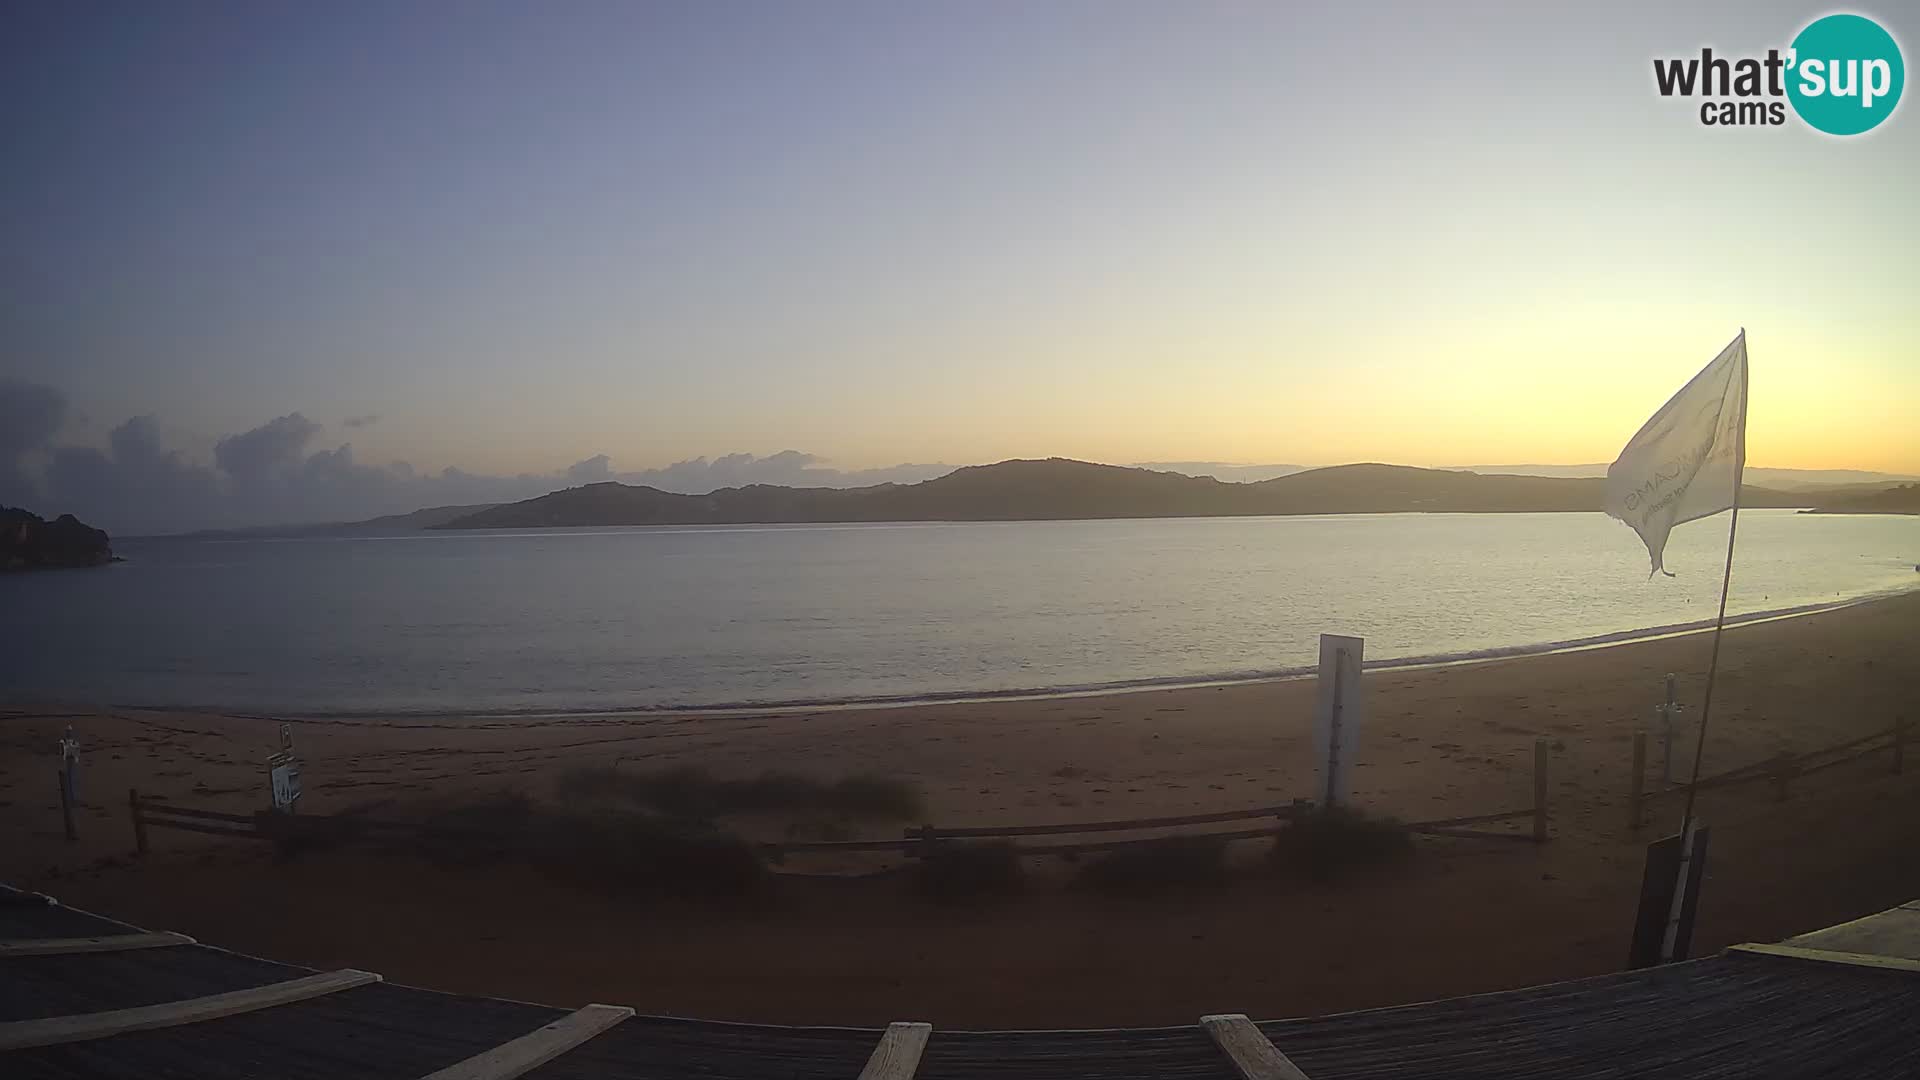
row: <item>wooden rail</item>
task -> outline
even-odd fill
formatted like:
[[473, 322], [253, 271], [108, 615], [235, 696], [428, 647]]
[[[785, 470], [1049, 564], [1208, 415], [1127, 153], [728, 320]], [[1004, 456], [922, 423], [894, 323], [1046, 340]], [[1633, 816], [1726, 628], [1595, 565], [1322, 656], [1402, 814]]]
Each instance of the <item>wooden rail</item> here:
[[532, 1032], [428, 1075], [423, 1080], [514, 1080], [564, 1054], [634, 1015], [632, 1007], [589, 1004]]
[[[1784, 753], [1773, 758], [1740, 766], [1699, 780], [1692, 784], [1675, 784], [1659, 790], [1646, 791], [1645, 775], [1644, 733], [1636, 737], [1627, 813], [1628, 832], [1637, 832], [1643, 824], [1645, 804], [1651, 799], [1676, 794], [1765, 781], [1774, 783], [1777, 799], [1787, 799], [1792, 779], [1812, 775], [1880, 753], [1891, 751], [1890, 771], [1897, 775], [1903, 771], [1907, 721], [1903, 717], [1896, 720], [1891, 728], [1799, 754]], [[1870, 745], [1885, 739], [1884, 745]]]
[[[835, 841], [771, 841], [757, 845], [763, 853], [777, 860], [789, 854], [894, 852], [922, 857], [935, 851], [939, 845], [964, 840], [1140, 831], [1265, 818], [1280, 819], [1278, 824], [1231, 831], [1185, 832], [1152, 837], [1016, 845], [1013, 850], [1021, 856], [1073, 855], [1161, 843], [1175, 836], [1226, 842], [1278, 835], [1292, 821], [1312, 812], [1312, 805], [1303, 800], [1292, 804], [1179, 816], [1029, 826], [940, 828], [924, 826], [909, 829], [902, 839]], [[170, 806], [143, 799], [135, 792], [129, 793], [137, 850], [146, 853], [146, 829], [159, 828], [274, 842], [293, 830], [348, 835], [359, 832], [457, 833], [425, 825], [363, 819], [356, 816], [310, 816], [281, 820], [266, 812], [250, 816]], [[1402, 824], [1400, 828], [1409, 833], [1471, 839], [1544, 840], [1544, 806]], [[1533, 834], [1472, 830], [1461, 827], [1532, 817], [1537, 825]]]
[[[1273, 823], [1234, 831], [1182, 832], [1151, 837], [1014, 845], [1013, 851], [1020, 856], [1068, 855], [1163, 843], [1174, 836], [1223, 842], [1272, 836], [1316, 811], [1310, 800], [1297, 799], [1289, 803], [1236, 810], [1116, 820], [1000, 826], [937, 827], [930, 824], [908, 828], [901, 839], [797, 841], [770, 841], [756, 845], [763, 854], [777, 862], [789, 854], [894, 852], [920, 857], [936, 853], [944, 845], [956, 841], [1139, 832], [1262, 819]], [[135, 789], [128, 796], [138, 852], [148, 851], [147, 829], [160, 828], [277, 842], [298, 835], [348, 837], [358, 834], [458, 835], [461, 831], [421, 824], [378, 820], [354, 815], [289, 817], [264, 811], [246, 815], [175, 806], [143, 799]], [[1471, 839], [1529, 840], [1543, 843], [1547, 838], [1547, 742], [1536, 740], [1534, 768], [1534, 803], [1531, 807], [1402, 824], [1397, 827], [1409, 833]], [[1465, 827], [1532, 818], [1532, 833], [1484, 831]]]
[[923, 1022], [894, 1022], [884, 1031], [857, 1080], [910, 1080], [915, 1074], [931, 1033], [931, 1025]]
[[58, 939], [21, 939], [0, 941], [0, 959], [31, 956], [66, 955], [122, 951], [195, 944], [195, 938], [179, 933], [127, 933], [120, 934]]
[[1310, 1080], [1307, 1076], [1254, 1025], [1246, 1014], [1218, 1014], [1200, 1017], [1199, 1024], [1232, 1065], [1239, 1080]]
[[[1128, 820], [1037, 825], [940, 829], [930, 825], [906, 829], [904, 842], [880, 841], [824, 842], [803, 845], [776, 845], [785, 850], [883, 850], [905, 842], [903, 850], [916, 855], [933, 853], [939, 844], [958, 839], [978, 839], [1146, 830], [1261, 818], [1276, 818], [1289, 823], [1315, 812], [1311, 802], [1303, 799], [1287, 804], [1242, 810]], [[1398, 827], [1410, 833], [1473, 839], [1527, 840], [1544, 843], [1548, 838], [1548, 742], [1543, 738], [1534, 741], [1533, 806], [1521, 809], [1403, 824]], [[1100, 842], [1088, 842], [1053, 845], [1016, 845], [1014, 851], [1021, 855], [1072, 854], [1164, 842], [1168, 836]], [[1273, 835], [1285, 827], [1281, 825], [1232, 832], [1184, 833], [1176, 835], [1227, 841]], [[1532, 834], [1468, 830], [1461, 827], [1523, 818], [1532, 818]]]
[[246, 839], [272, 839], [259, 826], [258, 815], [243, 815], [177, 806], [142, 798], [136, 789], [129, 789], [129, 807], [137, 853], [144, 855], [149, 851], [148, 828], [161, 828]]
[[986, 838], [1140, 830], [1268, 817], [1292, 818], [1311, 808], [1304, 799], [1290, 804], [1241, 810], [1152, 818], [1083, 823], [1067, 823], [1025, 826], [975, 827], [935, 830], [931, 825], [907, 830], [908, 839], [926, 839], [931, 835], [937, 839]]
[[247, 989], [154, 1005], [98, 1012], [0, 1023], [0, 1050], [20, 1049], [104, 1038], [122, 1033], [187, 1024], [283, 1005], [380, 981], [377, 974], [347, 968]]

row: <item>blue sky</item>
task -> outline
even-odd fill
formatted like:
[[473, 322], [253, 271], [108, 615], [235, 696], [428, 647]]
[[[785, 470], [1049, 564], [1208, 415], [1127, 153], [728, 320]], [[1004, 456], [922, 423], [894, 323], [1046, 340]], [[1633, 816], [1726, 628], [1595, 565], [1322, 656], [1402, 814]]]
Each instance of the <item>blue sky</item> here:
[[[54, 390], [68, 405], [30, 469], [55, 445], [104, 446], [127, 417], [150, 415], [158, 448], [216, 469], [215, 443], [295, 412], [312, 430], [287, 462], [349, 444], [356, 465], [545, 476], [602, 453], [627, 470], [703, 455], [800, 449], [845, 469], [1056, 454], [1107, 460], [1602, 461], [1742, 324], [1752, 340], [1756, 464], [1919, 471], [1914, 177], [1920, 156], [1913, 103], [1869, 137], [1835, 141], [1799, 127], [1714, 130], [1652, 90], [1651, 58], [1782, 46], [1819, 10], [1793, 4], [1354, 6], [1318, 10], [1252, 3], [574, 4], [47, 4], [10, 7], [0, 45], [0, 128], [10, 144], [0, 182], [0, 375]], [[1885, 13], [1895, 35], [1920, 41], [1911, 16]]]

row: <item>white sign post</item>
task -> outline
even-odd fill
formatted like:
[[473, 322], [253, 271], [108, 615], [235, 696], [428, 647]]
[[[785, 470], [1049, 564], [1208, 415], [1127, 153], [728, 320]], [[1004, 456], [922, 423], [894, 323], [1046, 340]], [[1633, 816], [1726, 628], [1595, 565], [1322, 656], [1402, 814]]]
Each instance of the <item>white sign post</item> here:
[[1663, 790], [1671, 785], [1673, 744], [1678, 718], [1683, 707], [1676, 701], [1676, 676], [1670, 672], [1665, 678], [1666, 700], [1664, 704], [1655, 707], [1659, 718], [1662, 743], [1662, 763], [1661, 786]]
[[73, 812], [78, 803], [77, 794], [77, 772], [79, 760], [79, 744], [69, 724], [59, 744], [62, 761], [59, 780], [64, 827], [67, 840], [71, 842], [78, 840]]
[[1314, 736], [1316, 752], [1317, 792], [1322, 809], [1340, 805], [1348, 797], [1352, 768], [1365, 711], [1362, 678], [1364, 643], [1362, 638], [1323, 634], [1320, 638], [1320, 655]]

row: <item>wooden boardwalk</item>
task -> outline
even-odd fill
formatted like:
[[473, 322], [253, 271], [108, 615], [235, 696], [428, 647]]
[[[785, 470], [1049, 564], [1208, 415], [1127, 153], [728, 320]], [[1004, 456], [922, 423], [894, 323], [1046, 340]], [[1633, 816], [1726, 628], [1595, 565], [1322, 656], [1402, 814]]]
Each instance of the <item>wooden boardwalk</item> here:
[[[1067, 1031], [946, 1031], [903, 1022], [889, 1029], [767, 1026], [632, 1015], [616, 1005], [570, 1010], [392, 986], [365, 972], [316, 972], [191, 943], [147, 938], [136, 949], [16, 949], [0, 955], [0, 1075], [10, 1080], [92, 1077], [153, 1077], [417, 1080], [429, 1076], [568, 1078], [926, 1080], [1027, 1077], [1084, 1080], [1244, 1080], [1303, 1076], [1318, 1080], [1634, 1077], [1909, 1078], [1920, 1076], [1920, 964], [1898, 954], [1920, 943], [1920, 904], [1755, 951], [1743, 949], [1671, 966], [1512, 991], [1327, 1016], [1256, 1022], [1232, 1014], [1178, 1027]], [[0, 887], [0, 944], [109, 938], [147, 932]]]

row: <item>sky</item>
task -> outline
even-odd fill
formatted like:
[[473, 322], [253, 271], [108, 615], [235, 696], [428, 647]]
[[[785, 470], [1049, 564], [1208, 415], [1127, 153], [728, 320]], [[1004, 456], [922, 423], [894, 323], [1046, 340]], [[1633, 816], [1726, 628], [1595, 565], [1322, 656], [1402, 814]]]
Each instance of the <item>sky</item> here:
[[[588, 3], [561, 4], [25, 4], [9, 6], [0, 47], [0, 499], [147, 528], [309, 519], [538, 493], [557, 481], [592, 477], [839, 482], [928, 476], [940, 465], [1053, 455], [1116, 462], [1589, 462], [1610, 460], [1643, 420], [1744, 326], [1753, 360], [1748, 459], [1757, 465], [1920, 472], [1919, 104], [1905, 103], [1873, 134], [1838, 140], [1803, 127], [1703, 128], [1694, 103], [1657, 96], [1653, 57], [1765, 54], [1827, 8], [1779, 2], [1675, 5], [1147, 3]], [[1890, 5], [1874, 14], [1915, 54], [1920, 15]]]

